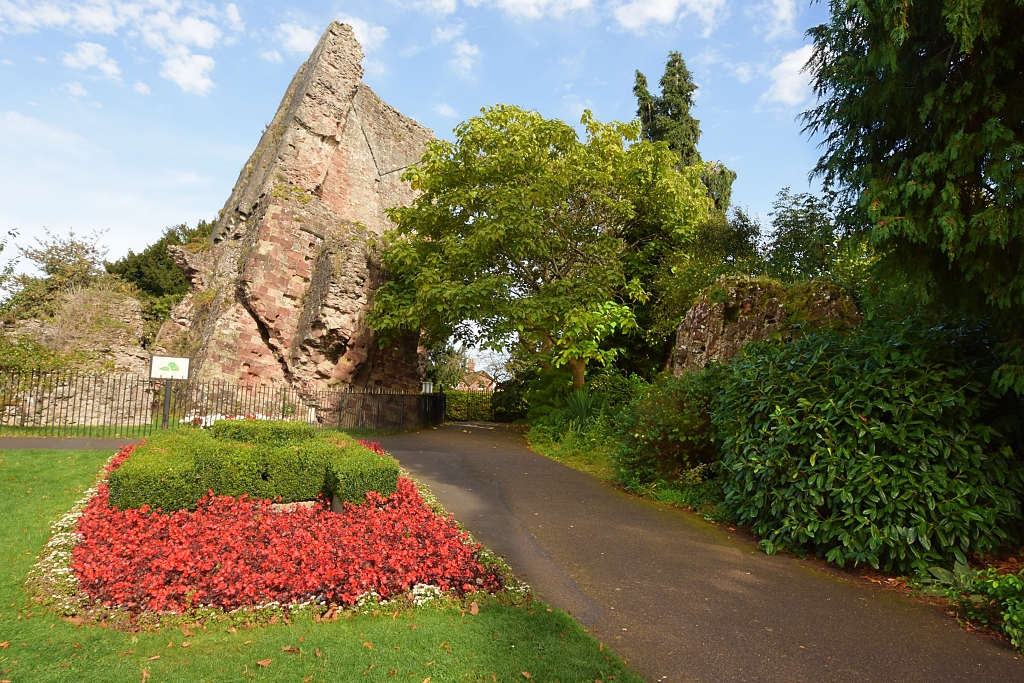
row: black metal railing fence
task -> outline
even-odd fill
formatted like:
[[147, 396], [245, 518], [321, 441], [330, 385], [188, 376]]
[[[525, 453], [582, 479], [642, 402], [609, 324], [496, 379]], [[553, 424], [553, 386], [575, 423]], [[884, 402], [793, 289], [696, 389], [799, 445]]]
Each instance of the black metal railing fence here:
[[[208, 425], [217, 418], [245, 416], [310, 422], [325, 428], [374, 431], [392, 431], [440, 424], [444, 419], [445, 397], [441, 394], [425, 394], [376, 388], [350, 388], [306, 391], [284, 386], [248, 386], [219, 381], [190, 381], [171, 382], [168, 428]], [[161, 430], [166, 382], [134, 374], [116, 373], [89, 375], [68, 371], [47, 373], [0, 373], [0, 434], [102, 437], [141, 437]]]

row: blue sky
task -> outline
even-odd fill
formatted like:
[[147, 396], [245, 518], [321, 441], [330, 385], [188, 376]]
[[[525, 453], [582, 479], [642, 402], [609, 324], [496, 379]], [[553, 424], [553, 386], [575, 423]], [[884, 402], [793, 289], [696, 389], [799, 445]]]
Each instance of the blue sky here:
[[352, 24], [366, 51], [364, 80], [387, 102], [447, 138], [456, 124], [490, 104], [511, 103], [576, 123], [585, 107], [601, 120], [634, 118], [633, 73], [639, 68], [653, 85], [660, 78], [668, 51], [680, 50], [699, 86], [695, 111], [704, 132], [699, 147], [705, 160], [721, 160], [739, 173], [732, 200], [765, 218], [780, 187], [808, 190], [807, 176], [819, 153], [795, 117], [813, 101], [806, 74], [800, 72], [811, 50], [804, 30], [825, 20], [827, 7], [786, 0], [741, 3], [734, 0], [387, 0], [290, 3], [240, 0], [231, 3], [164, 0], [0, 0], [0, 179], [6, 200], [0, 203], [0, 231], [17, 230], [19, 244], [28, 243], [46, 227], [55, 232], [103, 230], [111, 259], [156, 240], [167, 225], [213, 218], [226, 199], [240, 169], [275, 110], [289, 80], [332, 18]]

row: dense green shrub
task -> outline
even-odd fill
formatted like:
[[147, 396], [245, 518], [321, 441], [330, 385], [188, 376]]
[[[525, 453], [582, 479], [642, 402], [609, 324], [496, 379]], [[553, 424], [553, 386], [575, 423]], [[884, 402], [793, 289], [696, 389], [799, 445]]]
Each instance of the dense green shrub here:
[[613, 457], [619, 481], [631, 489], [639, 490], [660, 480], [676, 480], [684, 472], [702, 464], [718, 461], [719, 455], [712, 433], [712, 402], [717, 391], [717, 379], [721, 373], [716, 365], [700, 373], [685, 373], [677, 377], [669, 375], [663, 376], [620, 412], [615, 423], [618, 447]]
[[342, 434], [333, 434], [328, 438], [319, 438], [315, 429], [303, 424], [267, 421], [218, 421], [211, 430], [184, 429], [170, 434], [153, 437], [137, 449], [125, 463], [111, 474], [109, 481], [111, 505], [122, 509], [148, 506], [166, 511], [194, 508], [196, 502], [210, 490], [219, 495], [248, 496], [284, 502], [311, 500], [324, 493], [352, 502], [362, 501], [370, 489], [388, 495], [396, 489], [399, 465], [394, 459], [375, 454]]
[[237, 441], [252, 444], [271, 444], [278, 445], [309, 440], [317, 437], [319, 433], [316, 427], [306, 423], [275, 420], [247, 420], [218, 420], [210, 427], [210, 434], [214, 439], [229, 441]]
[[848, 335], [826, 330], [807, 335], [789, 344], [749, 343], [740, 357], [727, 367], [713, 420], [722, 444], [726, 511], [739, 522], [750, 525], [768, 551], [785, 547], [797, 552], [813, 552], [841, 565], [850, 560], [900, 572], [964, 559], [967, 552], [983, 552], [1018, 539], [1022, 520], [1021, 401], [1007, 396], [997, 402], [988, 390], [993, 364], [989, 342], [979, 330], [950, 327], [927, 328], [916, 322], [896, 323], [867, 322]]
[[466, 391], [451, 390], [445, 392], [446, 400], [446, 420], [468, 421], [466, 420], [487, 421], [492, 420], [492, 394], [488, 392]]
[[327, 470], [327, 489], [341, 501], [360, 504], [364, 499], [367, 491], [375, 491], [385, 496], [392, 494], [396, 490], [399, 471], [399, 463], [391, 457], [383, 457], [358, 444], [345, 449], [344, 457], [337, 457], [330, 460]]
[[927, 572], [921, 572], [913, 581], [922, 594], [947, 598], [963, 618], [984, 624], [1006, 634], [1015, 648], [1024, 652], [1024, 570], [1017, 574], [1003, 574], [993, 567], [982, 570], [971, 569], [968, 565], [957, 562], [952, 571], [939, 567], [931, 567]]

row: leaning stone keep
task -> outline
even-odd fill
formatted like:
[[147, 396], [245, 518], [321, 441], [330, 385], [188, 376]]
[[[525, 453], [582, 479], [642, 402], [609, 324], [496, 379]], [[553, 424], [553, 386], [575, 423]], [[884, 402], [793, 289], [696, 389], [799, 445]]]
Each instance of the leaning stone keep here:
[[294, 76], [273, 119], [243, 169], [219, 217], [209, 249], [171, 247], [171, 255], [191, 280], [192, 288], [160, 332], [157, 346], [168, 353], [193, 356], [193, 377], [253, 384], [285, 385], [308, 390], [339, 386], [415, 389], [419, 382], [416, 335], [412, 334], [381, 350], [365, 320], [375, 289], [382, 283], [376, 240], [390, 224], [384, 209], [411, 202], [413, 191], [400, 177], [404, 169], [417, 162], [433, 133], [380, 100], [362, 81], [362, 51], [350, 27], [336, 22], [330, 25], [309, 57]]

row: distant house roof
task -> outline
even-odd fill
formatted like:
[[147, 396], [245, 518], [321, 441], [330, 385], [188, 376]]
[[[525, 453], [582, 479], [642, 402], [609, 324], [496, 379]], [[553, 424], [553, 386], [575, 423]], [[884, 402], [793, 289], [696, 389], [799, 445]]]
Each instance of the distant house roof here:
[[493, 392], [495, 383], [494, 379], [485, 371], [475, 371], [475, 360], [470, 359], [468, 363], [468, 368], [462, 380], [456, 387], [457, 390], [466, 391]]

